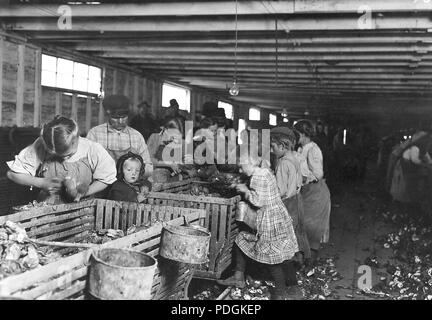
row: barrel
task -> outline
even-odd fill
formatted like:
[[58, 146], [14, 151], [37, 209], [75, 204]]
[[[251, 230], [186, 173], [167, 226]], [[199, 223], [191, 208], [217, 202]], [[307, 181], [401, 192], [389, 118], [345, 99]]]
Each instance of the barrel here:
[[178, 226], [166, 225], [163, 229], [161, 237], [161, 241], [159, 254], [164, 258], [184, 263], [193, 264], [202, 264], [208, 262], [208, 258], [210, 239], [210, 233], [202, 227]]
[[148, 300], [152, 299], [151, 290], [157, 262], [154, 258], [146, 254], [136, 251], [122, 249], [106, 248], [98, 251], [92, 254], [89, 275], [89, 293], [96, 298], [103, 300]]

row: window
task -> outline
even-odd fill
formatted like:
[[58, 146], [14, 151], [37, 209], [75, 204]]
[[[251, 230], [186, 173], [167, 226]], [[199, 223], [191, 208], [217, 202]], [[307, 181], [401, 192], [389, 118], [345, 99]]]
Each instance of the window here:
[[88, 65], [70, 60], [42, 54], [42, 69], [41, 84], [44, 86], [54, 87], [71, 90], [91, 93], [99, 95], [101, 92], [101, 81], [102, 73], [101, 68]]
[[269, 116], [269, 124], [272, 126], [276, 126], [277, 124], [277, 116], [274, 114], [270, 113]]
[[250, 108], [249, 111], [249, 120], [255, 121], [259, 121], [260, 119], [260, 110], [256, 108]]
[[184, 110], [190, 112], [190, 90], [186, 89], [185, 88], [164, 83], [162, 89], [162, 106], [165, 107], [169, 107], [170, 105], [170, 100], [172, 99], [176, 99], [179, 105], [179, 109]]
[[232, 120], [234, 119], [233, 114], [233, 106], [231, 104], [220, 101], [218, 103], [218, 108], [223, 108], [225, 111], [225, 115], [227, 119], [231, 119]]
[[238, 126], [238, 143], [240, 144], [244, 143], [243, 142], [241, 138], [242, 133], [246, 128], [246, 121], [243, 119], [239, 119]]

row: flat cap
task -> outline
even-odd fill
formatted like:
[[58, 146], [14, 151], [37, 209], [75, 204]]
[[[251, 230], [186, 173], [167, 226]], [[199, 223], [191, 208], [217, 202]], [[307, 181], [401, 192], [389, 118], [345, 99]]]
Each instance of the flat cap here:
[[281, 127], [276, 127], [271, 129], [270, 132], [271, 135], [276, 134], [280, 134], [285, 136], [295, 143], [297, 140], [297, 138], [294, 130], [288, 127], [284, 127], [280, 126]]
[[126, 96], [122, 95], [112, 95], [105, 97], [103, 101], [103, 107], [106, 111], [108, 113], [112, 116], [115, 117], [123, 117], [128, 115], [129, 113], [129, 108], [130, 102], [129, 100]]

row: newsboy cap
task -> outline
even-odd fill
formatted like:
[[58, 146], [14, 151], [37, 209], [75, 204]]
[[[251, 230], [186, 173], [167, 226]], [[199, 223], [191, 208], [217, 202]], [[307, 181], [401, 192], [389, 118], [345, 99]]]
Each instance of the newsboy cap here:
[[128, 115], [129, 113], [129, 108], [130, 102], [128, 98], [126, 96], [122, 95], [112, 95], [105, 97], [103, 101], [103, 107], [107, 113], [114, 117], [123, 117]]

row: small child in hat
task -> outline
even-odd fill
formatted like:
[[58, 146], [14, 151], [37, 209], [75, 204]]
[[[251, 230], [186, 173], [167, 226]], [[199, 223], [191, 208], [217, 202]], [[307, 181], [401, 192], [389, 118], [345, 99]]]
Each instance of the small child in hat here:
[[137, 154], [130, 152], [120, 157], [117, 163], [117, 181], [112, 185], [107, 199], [119, 201], [140, 202], [144, 201], [151, 190], [151, 183], [147, 180], [143, 180], [144, 170], [144, 165], [142, 157]]

